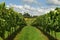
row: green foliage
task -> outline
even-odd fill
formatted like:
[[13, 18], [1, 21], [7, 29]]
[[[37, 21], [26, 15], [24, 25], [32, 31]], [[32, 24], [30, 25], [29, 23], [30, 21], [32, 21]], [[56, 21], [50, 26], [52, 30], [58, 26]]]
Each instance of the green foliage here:
[[[13, 27], [15, 31], [19, 25], [19, 28], [22, 27], [26, 26], [26, 23], [21, 13], [16, 12], [12, 9], [14, 8], [9, 8], [8, 10], [5, 6], [5, 3], [1, 3], [0, 6], [0, 37], [4, 38], [5, 31], [11, 32], [11, 30]], [[12, 31], [13, 31], [13, 30], [12, 29]]]
[[25, 13], [22, 15], [26, 18], [31, 18], [32, 16], [31, 17], [29, 13]]
[[60, 32], [60, 8], [56, 8], [54, 11], [50, 11], [49, 13], [42, 15], [36, 18], [36, 20], [31, 24], [34, 26], [39, 27], [37, 28], [41, 28], [45, 31], [49, 31], [47, 30], [52, 31]]

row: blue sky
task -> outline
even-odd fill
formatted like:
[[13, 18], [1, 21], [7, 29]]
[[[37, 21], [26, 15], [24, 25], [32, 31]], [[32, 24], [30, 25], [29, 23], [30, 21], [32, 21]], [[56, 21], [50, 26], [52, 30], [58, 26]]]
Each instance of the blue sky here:
[[3, 2], [7, 3], [6, 4], [6, 6], [10, 7], [14, 7], [14, 11], [15, 10], [18, 12], [23, 12], [21, 13], [27, 12], [32, 15], [39, 15], [44, 14], [50, 11], [50, 10], [54, 10], [56, 7], [60, 7], [60, 0], [0, 0], [0, 3]]
[[[11, 3], [11, 4], [22, 5], [27, 4], [34, 7], [38, 7], [40, 6], [35, 3], [31, 3], [33, 4], [25, 2], [21, 0], [0, 0], [0, 2], [5, 2], [7, 6], [8, 5]], [[41, 6], [47, 6], [46, 3], [46, 1], [44, 0], [37, 0], [38, 3], [41, 3]]]

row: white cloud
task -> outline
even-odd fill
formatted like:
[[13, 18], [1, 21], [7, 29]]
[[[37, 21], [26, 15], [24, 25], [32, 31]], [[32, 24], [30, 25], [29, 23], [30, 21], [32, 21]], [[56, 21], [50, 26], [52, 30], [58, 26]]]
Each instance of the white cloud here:
[[24, 12], [27, 12], [31, 15], [41, 15], [46, 13], [50, 11], [50, 10], [54, 10], [54, 8], [43, 8], [45, 7], [41, 8], [35, 8], [25, 4], [26, 5], [15, 5], [11, 4], [7, 6], [14, 7], [14, 10], [18, 12], [22, 12], [20, 13], [24, 14]]
[[50, 4], [56, 5], [60, 5], [60, 0], [48, 0], [46, 1]]
[[37, 0], [22, 0], [25, 2], [31, 2], [31, 3]]

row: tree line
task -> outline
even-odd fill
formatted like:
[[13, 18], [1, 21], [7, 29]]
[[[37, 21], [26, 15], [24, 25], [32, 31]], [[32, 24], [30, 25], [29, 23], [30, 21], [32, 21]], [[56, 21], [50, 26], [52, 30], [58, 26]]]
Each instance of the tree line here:
[[5, 33], [7, 32], [8, 37], [11, 33], [15, 32], [18, 28], [20, 28], [26, 26], [26, 22], [25, 22], [24, 18], [21, 13], [19, 13], [13, 10], [13, 8], [8, 8], [8, 10], [5, 4], [5, 2], [2, 3], [0, 3], [0, 37], [4, 40], [5, 38]]
[[56, 36], [56, 32], [60, 32], [60, 8], [57, 7], [56, 9], [47, 13], [43, 15], [41, 15], [38, 17], [36, 19], [31, 25], [41, 29], [46, 32], [49, 33], [49, 34], [54, 32], [55, 34], [55, 38]]

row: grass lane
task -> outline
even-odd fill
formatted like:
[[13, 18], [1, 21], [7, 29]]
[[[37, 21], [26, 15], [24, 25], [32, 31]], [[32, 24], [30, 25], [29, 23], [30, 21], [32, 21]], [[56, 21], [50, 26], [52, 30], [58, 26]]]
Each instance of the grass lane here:
[[24, 28], [23, 29], [21, 32], [21, 33], [18, 34], [14, 40], [48, 40], [47, 37], [42, 34], [37, 28], [31, 26], [27, 26]]

